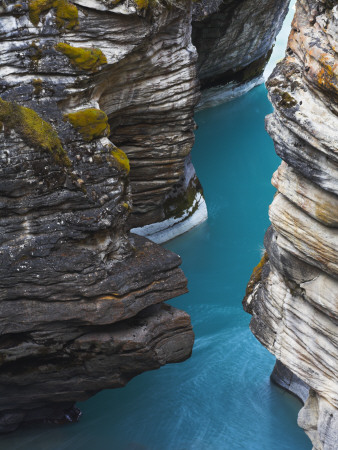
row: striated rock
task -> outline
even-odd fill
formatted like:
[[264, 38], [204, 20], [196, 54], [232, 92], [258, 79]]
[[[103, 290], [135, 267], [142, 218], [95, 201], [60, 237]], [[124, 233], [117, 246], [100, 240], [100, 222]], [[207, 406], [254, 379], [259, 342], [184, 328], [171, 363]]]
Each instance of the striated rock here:
[[277, 360], [270, 378], [276, 384], [297, 397], [304, 403], [305, 403], [308, 398], [309, 394], [309, 387], [298, 377], [294, 374], [285, 366], [278, 360]]
[[305, 211], [310, 216], [320, 222], [324, 225], [330, 227], [338, 228], [338, 197], [315, 184], [310, 182], [309, 179], [296, 172], [292, 167], [283, 162], [274, 174], [272, 179], [272, 183], [280, 193], [281, 193], [293, 203]]
[[[34, 25], [30, 20], [32, 8], [28, 8], [28, 2], [23, 2], [20, 8], [10, 1], [1, 22], [3, 64], [0, 75], [5, 85], [19, 82], [20, 78], [34, 90], [34, 100], [38, 101], [46, 95], [50, 85], [58, 89], [53, 95], [64, 115], [71, 117], [76, 111], [84, 109], [100, 109], [107, 115], [110, 127], [105, 130], [116, 146], [122, 146], [130, 161], [130, 185], [133, 202], [133, 209], [128, 221], [129, 228], [138, 228], [158, 222], [163, 229], [163, 221], [171, 219], [176, 223], [184, 216], [189, 222], [187, 229], [206, 219], [207, 213], [202, 190], [189, 157], [194, 138], [194, 127], [193, 112], [199, 96], [195, 65], [197, 56], [191, 41], [191, 5], [189, 1], [179, 8], [169, 8], [160, 4], [148, 9], [138, 8], [137, 3], [125, 1], [115, 5], [100, 1], [76, 2], [78, 16], [77, 23], [60, 27], [57, 8], [45, 8], [39, 17], [34, 16]], [[16, 100], [12, 93], [5, 98]], [[74, 134], [68, 140], [74, 142]]]
[[167, 305], [155, 305], [146, 309], [131, 319], [103, 326], [82, 326], [74, 321], [65, 322], [46, 327], [42, 324], [30, 333], [2, 335], [0, 343], [3, 353], [6, 348], [6, 361], [2, 362], [0, 381], [1, 400], [0, 405], [0, 431], [10, 431], [16, 428], [19, 423], [41, 420], [48, 422], [66, 421], [69, 410], [75, 402], [85, 400], [104, 388], [115, 388], [122, 387], [133, 377], [147, 370], [156, 369], [165, 364], [179, 362], [189, 357], [193, 341], [193, 335], [188, 314]]
[[[338, 242], [337, 211], [338, 161], [337, 157], [338, 125], [337, 109], [338, 81], [337, 51], [338, 45], [338, 6], [336, 2], [313, 0], [298, 0], [286, 56], [277, 66], [268, 82], [269, 95], [274, 107], [274, 113], [266, 118], [267, 129], [274, 141], [276, 152], [284, 160], [272, 179], [272, 183], [279, 191], [270, 207], [271, 228], [267, 231], [264, 242], [268, 257], [262, 266], [259, 278], [255, 271], [243, 303], [246, 310], [252, 314], [250, 328], [258, 339], [292, 375], [286, 376], [298, 378], [310, 388], [309, 396], [299, 414], [298, 423], [306, 432], [312, 441], [314, 449], [332, 450], [338, 447], [338, 348]], [[285, 388], [293, 384], [275, 373], [273, 378]]]
[[[156, 223], [159, 230], [168, 228], [177, 222], [190, 218], [190, 223], [186, 229], [208, 218], [202, 190], [190, 160], [190, 153], [194, 140], [194, 129], [193, 112], [199, 97], [195, 65], [197, 56], [196, 51], [191, 42], [191, 3], [185, 2], [183, 15], [181, 9], [161, 9], [155, 13], [147, 12], [144, 19], [133, 20], [129, 23], [117, 24], [117, 30], [112, 30], [112, 38], [120, 46], [123, 41], [127, 44], [134, 43], [133, 47], [112, 67], [101, 86], [96, 86], [102, 108], [108, 115], [111, 128], [111, 137], [114, 143], [122, 147], [128, 156], [131, 164], [130, 180], [133, 199], [133, 211], [129, 221], [130, 226], [136, 233], [142, 233], [141, 227]], [[151, 237], [154, 233], [154, 228], [145, 234]], [[100, 19], [94, 16], [92, 21], [97, 24]], [[191, 218], [198, 209], [199, 214]], [[180, 234], [180, 229], [175, 234]]]
[[241, 95], [257, 85], [263, 82], [262, 74], [265, 66], [270, 57], [273, 45], [288, 10], [289, 0], [278, 1], [270, 0], [230, 0], [222, 1], [218, 0], [208, 1], [202, 1], [194, 5], [192, 39], [198, 53], [197, 68], [202, 90], [202, 97], [198, 107], [203, 108]]
[[[82, 2], [43, 2], [35, 1], [19, 3], [5, 1], [0, 8], [0, 143], [0, 431], [12, 431], [22, 422], [44, 421], [58, 423], [77, 420], [80, 414], [74, 403], [88, 398], [102, 389], [122, 387], [137, 374], [170, 363], [182, 361], [190, 356], [194, 337], [188, 314], [161, 303], [188, 290], [185, 276], [179, 268], [181, 258], [142, 237], [127, 233], [133, 198], [137, 207], [134, 181], [129, 182], [129, 173], [134, 171], [133, 161], [108, 138], [121, 136], [122, 126], [136, 127], [137, 120], [152, 121], [144, 112], [136, 121], [137, 104], [160, 119], [159, 110], [167, 111], [173, 93], [169, 86], [176, 90], [176, 109], [182, 112], [181, 125], [167, 133], [172, 125], [169, 121], [160, 138], [155, 124], [152, 132], [143, 126], [142, 136], [130, 133], [130, 139], [138, 140], [148, 148], [151, 138], [173, 142], [174, 151], [167, 150], [165, 165], [173, 168], [174, 176], [168, 169], [161, 182], [167, 186], [159, 195], [165, 196], [185, 172], [186, 158], [192, 138], [192, 111], [196, 90], [191, 78], [194, 73], [194, 52], [190, 55], [189, 42], [181, 42], [177, 55], [173, 50], [189, 23], [175, 7], [170, 10], [163, 7], [145, 13], [132, 4], [122, 3], [114, 7], [98, 1]], [[176, 84], [176, 76], [181, 77], [182, 86], [188, 90], [188, 100], [179, 101], [181, 87]], [[182, 55], [182, 69], [173, 75], [169, 69]], [[158, 90], [162, 80], [166, 80], [168, 91]], [[160, 51], [168, 36], [168, 49]], [[149, 70], [142, 71], [142, 58]], [[158, 154], [159, 165], [163, 163], [163, 155]], [[145, 82], [150, 73], [155, 79]]]

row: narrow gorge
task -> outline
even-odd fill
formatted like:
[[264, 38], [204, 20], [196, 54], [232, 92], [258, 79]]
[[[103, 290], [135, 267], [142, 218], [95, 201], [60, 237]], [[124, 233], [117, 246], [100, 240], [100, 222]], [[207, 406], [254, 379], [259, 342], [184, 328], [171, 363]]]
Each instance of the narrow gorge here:
[[[0, 4], [0, 368], [0, 432], [19, 431], [0, 437], [1, 449], [69, 448], [164, 449], [199, 449], [246, 448], [263, 450], [288, 448], [309, 449], [307, 439], [295, 425], [299, 404], [267, 381], [274, 360], [250, 335], [247, 316], [241, 309], [240, 298], [257, 256], [267, 222], [266, 211], [274, 192], [268, 179], [279, 163], [264, 127], [264, 120], [282, 163], [271, 180], [277, 192], [270, 208], [271, 225], [264, 238], [266, 252], [250, 279], [243, 305], [252, 316], [250, 327], [256, 338], [278, 359], [271, 378], [306, 402], [297, 419], [317, 450], [334, 450], [338, 441], [337, 390], [337, 162], [337, 59], [338, 7], [333, 0], [298, 0], [285, 58], [278, 63], [267, 84], [274, 112], [266, 99], [263, 72], [289, 8], [289, 0], [223, 0], [179, 1], [117, 0], [30, 0], [19, 3], [3, 0]], [[171, 363], [184, 362], [138, 377], [133, 377]], [[72, 421], [72, 427], [54, 427]], [[261, 435], [253, 431], [263, 424]]]

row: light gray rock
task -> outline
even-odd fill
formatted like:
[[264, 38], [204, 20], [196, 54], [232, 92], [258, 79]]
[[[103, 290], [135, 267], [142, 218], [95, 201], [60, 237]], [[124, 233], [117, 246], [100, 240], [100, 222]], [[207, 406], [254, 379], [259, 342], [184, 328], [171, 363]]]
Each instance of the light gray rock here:
[[338, 40], [338, 5], [332, 1], [298, 0], [285, 58], [278, 64], [267, 84], [274, 111], [266, 120], [267, 129], [274, 141], [276, 152], [284, 161], [273, 177], [272, 183], [279, 190], [270, 207], [270, 218], [272, 225], [264, 237], [267, 255], [252, 275], [244, 302], [244, 308], [253, 315], [250, 326], [251, 330], [264, 346], [270, 350], [292, 375], [281, 381], [284, 387], [292, 383], [292, 377], [297, 377], [310, 388], [310, 394], [299, 414], [298, 422], [311, 439], [315, 450], [332, 450], [338, 448], [338, 319], [338, 230], [337, 226], [338, 184], [338, 162], [337, 158], [338, 126], [337, 116], [338, 74], [337, 56]]

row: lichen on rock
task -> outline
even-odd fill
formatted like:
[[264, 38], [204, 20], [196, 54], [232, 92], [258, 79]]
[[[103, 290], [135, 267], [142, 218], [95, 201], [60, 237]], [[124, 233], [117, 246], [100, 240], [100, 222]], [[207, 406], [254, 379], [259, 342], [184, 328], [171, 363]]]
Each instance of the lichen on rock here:
[[66, 43], [60, 42], [55, 47], [55, 49], [63, 54], [68, 57], [71, 63], [77, 68], [82, 70], [94, 72], [101, 66], [107, 64], [107, 59], [101, 50], [97, 48], [77, 47], [72, 46]]
[[87, 141], [91, 141], [97, 138], [109, 135], [110, 129], [108, 122], [108, 118], [106, 114], [102, 110], [94, 108], [89, 108], [70, 113], [64, 115], [64, 120], [69, 121], [76, 130], [82, 135], [83, 139]]
[[122, 169], [128, 174], [130, 171], [130, 165], [129, 160], [126, 154], [120, 149], [116, 147], [114, 147], [111, 151], [110, 153], [113, 158]]
[[55, 161], [59, 164], [67, 167], [71, 167], [71, 162], [67, 154], [62, 145], [57, 133], [51, 125], [40, 117], [34, 110], [18, 105], [17, 103], [4, 101], [0, 97], [0, 120], [3, 124], [5, 133], [14, 130], [28, 145], [37, 149], [49, 152]]
[[136, 5], [137, 5], [138, 10], [147, 9], [149, 5], [149, 0], [134, 0]]
[[48, 12], [50, 9], [55, 8], [55, 18], [56, 24], [58, 28], [64, 28], [70, 30], [78, 25], [78, 10], [76, 6], [66, 0], [29, 0], [29, 16], [32, 23], [36, 26], [39, 24], [41, 15]]

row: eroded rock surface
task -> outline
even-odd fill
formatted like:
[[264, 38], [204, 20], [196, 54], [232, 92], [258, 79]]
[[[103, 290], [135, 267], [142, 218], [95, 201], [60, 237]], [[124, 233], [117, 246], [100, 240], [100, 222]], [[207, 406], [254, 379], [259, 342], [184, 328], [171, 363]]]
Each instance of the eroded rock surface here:
[[337, 59], [338, 37], [338, 5], [333, 1], [298, 0], [286, 56], [278, 65], [267, 83], [270, 97], [275, 109], [266, 122], [267, 129], [274, 141], [276, 152], [284, 160], [271, 181], [278, 191], [270, 208], [270, 218], [272, 225], [265, 237], [266, 258], [254, 272], [244, 300], [244, 308], [253, 315], [250, 326], [252, 331], [261, 343], [272, 352], [283, 365], [310, 388], [310, 393], [299, 415], [298, 423], [306, 432], [312, 441], [314, 449], [334, 450], [338, 447], [338, 240], [337, 216], [338, 156], [337, 150], [338, 134], [337, 102], [338, 98], [338, 66]]
[[[153, 139], [174, 140], [180, 135], [181, 141], [166, 157], [167, 176], [171, 180], [162, 196], [179, 180], [192, 137], [192, 119], [179, 99], [182, 85], [191, 93], [186, 107], [189, 111], [193, 106], [196, 82], [192, 83], [194, 56], [182, 42], [177, 54], [169, 49], [175, 40], [180, 41], [187, 19], [180, 19], [177, 9], [160, 8], [148, 14], [130, 2], [129, 6], [122, 2], [114, 8], [98, 1], [68, 3], [35, 1], [18, 3], [7, 1], [0, 6], [0, 277], [0, 431], [11, 431], [21, 423], [39, 420], [58, 422], [77, 420], [79, 413], [73, 403], [90, 397], [101, 389], [121, 387], [137, 374], [169, 363], [182, 361], [190, 356], [194, 337], [188, 314], [163, 304], [165, 300], [187, 292], [187, 282], [179, 267], [181, 258], [142, 237], [127, 234], [133, 198], [137, 209], [134, 178], [129, 182], [130, 163], [126, 154], [108, 138], [121, 136], [121, 126], [136, 127], [132, 110], [137, 102], [159, 117], [157, 108], [165, 110], [169, 107], [165, 97], [174, 95], [166, 85], [159, 92], [159, 85], [165, 78], [177, 91], [178, 108], [182, 109], [182, 127], [170, 134], [170, 122], [161, 139], [154, 124]], [[144, 152], [150, 147], [150, 131], [143, 126], [143, 135], [138, 137]], [[167, 66], [173, 66], [176, 56], [182, 66], [178, 74], [171, 73]], [[144, 57], [149, 70], [141, 76], [139, 70]], [[142, 84], [152, 74], [152, 91]], [[168, 50], [160, 52], [168, 32]], [[138, 119], [151, 121], [144, 112]], [[133, 170], [133, 153], [127, 145]], [[157, 184], [154, 175], [150, 190]], [[177, 75], [183, 84], [177, 85]]]
[[193, 18], [193, 42], [198, 52], [197, 70], [201, 82], [202, 96], [199, 107], [207, 107], [215, 103], [241, 95], [249, 89], [263, 82], [262, 75], [265, 66], [270, 56], [275, 39], [281, 27], [288, 9], [289, 0], [276, 1], [272, 0], [215, 0], [211, 1], [203, 0], [195, 4]]

